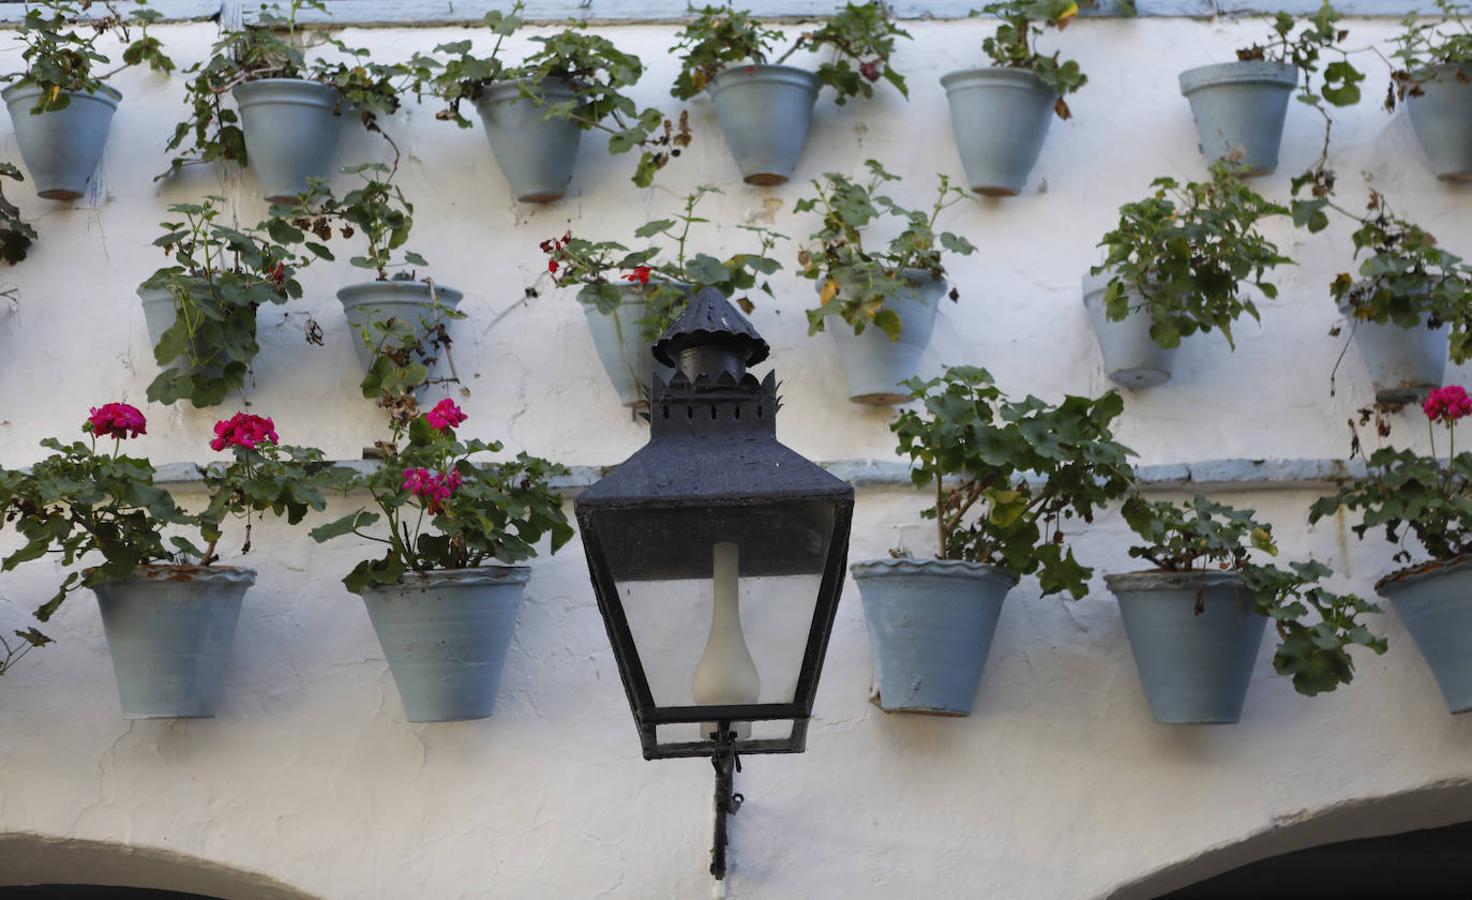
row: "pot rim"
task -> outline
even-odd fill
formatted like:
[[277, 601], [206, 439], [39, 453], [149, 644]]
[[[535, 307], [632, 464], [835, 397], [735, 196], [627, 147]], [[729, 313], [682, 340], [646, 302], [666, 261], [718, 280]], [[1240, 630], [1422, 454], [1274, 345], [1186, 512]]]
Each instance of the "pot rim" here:
[[[928, 270], [910, 267], [905, 267], [900, 274], [909, 284], [912, 289], [922, 290], [932, 285], [938, 285], [943, 292], [945, 288], [949, 284], [944, 275], [938, 276]], [[826, 278], [815, 281], [815, 289], [818, 293], [822, 291]], [[841, 285], [843, 278], [838, 279]]]
[[[69, 97], [93, 100], [107, 104], [115, 108], [124, 95], [110, 84], [102, 83], [96, 91], [89, 92], [81, 91], [64, 91]], [[43, 89], [33, 82], [21, 80], [0, 90], [0, 96], [8, 104], [14, 100], [33, 94], [40, 94]]]
[[1280, 86], [1290, 91], [1298, 82], [1298, 68], [1288, 64], [1265, 60], [1239, 60], [1230, 62], [1209, 64], [1188, 69], [1179, 74], [1178, 79], [1181, 94], [1187, 97], [1202, 89], [1228, 84], [1255, 83]]
[[132, 581], [193, 583], [198, 582], [228, 582], [251, 585], [256, 581], [257, 571], [249, 567], [213, 564], [204, 566], [193, 564], [161, 563], [144, 563], [138, 565], [130, 575], [107, 579], [103, 584], [114, 584]]
[[[386, 292], [395, 294], [408, 293], [422, 296], [427, 300], [429, 296], [429, 285], [422, 281], [398, 280], [389, 280], [362, 282], [344, 286], [338, 289], [337, 294], [339, 301], [346, 305], [350, 302], [357, 303], [372, 302], [368, 295], [381, 292]], [[441, 301], [446, 305], [454, 307], [463, 299], [463, 293], [457, 289], [443, 285], [435, 284], [435, 291]]]
[[339, 89], [331, 85], [325, 84], [314, 79], [304, 78], [278, 77], [248, 79], [231, 87], [232, 92], [253, 86], [264, 85], [295, 85], [337, 94]]
[[[1428, 81], [1442, 81], [1437, 76], [1451, 70], [1460, 70], [1472, 77], [1472, 63], [1441, 62], [1424, 66], [1416, 73], [1412, 73], [1411, 78], [1413, 82], [1422, 83]], [[1415, 95], [1409, 95], [1406, 100], [1414, 99]], [[1459, 81], [1454, 83], [1463, 83]]]
[[[494, 82], [480, 89], [475, 97], [475, 103], [484, 99], [490, 101], [504, 99], [498, 95], [514, 91], [518, 97], [524, 80], [518, 79], [512, 79]], [[567, 79], [558, 77], [548, 77], [536, 83], [536, 87], [541, 88], [543, 93], [552, 93], [575, 97], [576, 93]]]
[[785, 82], [791, 86], [808, 89], [815, 99], [821, 87], [816, 73], [799, 67], [784, 64], [763, 63], [759, 64], [735, 64], [727, 66], [715, 74], [707, 87], [708, 92], [714, 97], [723, 86], [730, 84], [732, 78], [743, 76], [750, 79], [757, 79], [767, 82]]
[[1050, 88], [1031, 70], [1012, 67], [988, 66], [977, 66], [951, 71], [940, 77], [939, 82], [948, 92], [953, 88], [960, 87], [970, 82], [1012, 82], [1032, 87], [1052, 95], [1057, 92]]
[[1209, 570], [1173, 571], [1154, 569], [1119, 573], [1105, 573], [1104, 578], [1107, 588], [1116, 594], [1121, 591], [1142, 592], [1161, 592], [1188, 589], [1244, 588], [1241, 572], [1230, 570]]
[[1394, 590], [1423, 581], [1463, 570], [1472, 564], [1472, 552], [1468, 552], [1449, 560], [1431, 560], [1408, 567], [1392, 571], [1375, 582], [1374, 589], [1384, 595], [1387, 588]]
[[532, 571], [531, 566], [493, 564], [461, 569], [437, 569], [423, 572], [413, 571], [406, 572], [393, 584], [365, 587], [362, 593], [389, 592], [404, 588], [418, 588], [425, 589], [443, 587], [499, 585], [525, 585], [530, 579]]
[[930, 557], [926, 558], [901, 557], [864, 560], [853, 563], [849, 567], [852, 576], [857, 580], [869, 578], [903, 577], [923, 574], [935, 577], [945, 577], [969, 580], [988, 580], [999, 578], [1006, 580], [1013, 587], [1021, 580], [1017, 574], [993, 565], [963, 560], [949, 560]]

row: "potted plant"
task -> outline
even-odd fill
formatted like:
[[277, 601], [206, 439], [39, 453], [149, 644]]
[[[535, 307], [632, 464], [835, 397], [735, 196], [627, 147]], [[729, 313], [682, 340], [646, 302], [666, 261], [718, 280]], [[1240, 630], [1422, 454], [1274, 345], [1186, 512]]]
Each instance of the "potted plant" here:
[[[836, 343], [844, 363], [850, 401], [870, 405], [896, 405], [912, 399], [903, 383], [917, 375], [920, 359], [929, 342], [941, 296], [957, 300], [960, 293], [946, 284], [942, 250], [968, 256], [977, 249], [963, 236], [935, 230], [940, 213], [969, 196], [941, 174], [936, 198], [929, 210], [903, 208], [883, 191], [888, 183], [900, 181], [875, 160], [867, 160], [867, 182], [832, 172], [813, 182], [815, 196], [798, 200], [795, 212], [820, 212], [822, 223], [799, 254], [800, 274], [816, 283], [819, 303], [807, 311], [810, 334], [827, 330]], [[886, 219], [897, 219], [905, 225], [883, 249], [863, 246], [864, 230]], [[830, 316], [840, 316], [844, 324], [830, 330], [824, 327]]]
[[[186, 149], [159, 178], [175, 175], [187, 164], [232, 161], [255, 172], [266, 200], [283, 203], [308, 190], [311, 180], [328, 177], [345, 115], [356, 115], [368, 130], [380, 132], [376, 116], [395, 112], [413, 76], [406, 66], [377, 64], [368, 60], [369, 52], [315, 32], [320, 42], [336, 50], [341, 59], [306, 58], [306, 33], [297, 27], [297, 15], [303, 7], [326, 12], [322, 0], [290, 0], [285, 15], [275, 2], [261, 7], [256, 23], [225, 31], [208, 58], [185, 71], [192, 76], [185, 87], [189, 116], [177, 125], [166, 146], [171, 150]], [[225, 105], [226, 94], [233, 95], [238, 111]]]
[[162, 370], [148, 387], [148, 400], [168, 405], [185, 398], [196, 408], [220, 404], [229, 392], [241, 389], [257, 351], [257, 308], [301, 297], [302, 290], [294, 275], [308, 260], [272, 238], [271, 233], [293, 235], [269, 221], [252, 229], [235, 229], [219, 223], [221, 197], [206, 197], [202, 203], [174, 204], [169, 210], [180, 219], [162, 224], [166, 232], [154, 242], [174, 263], [159, 269], [137, 288], [156, 361]]
[[1037, 574], [1043, 596], [1065, 591], [1083, 597], [1092, 571], [1077, 561], [1066, 543], [1071, 520], [1091, 521], [1098, 506], [1125, 495], [1133, 481], [1129, 449], [1114, 441], [1110, 428], [1123, 409], [1123, 399], [1113, 391], [1097, 399], [1069, 396], [1055, 406], [1031, 396], [1019, 401], [1006, 398], [983, 368], [951, 367], [940, 378], [908, 384], [923, 408], [905, 410], [892, 425], [900, 454], [910, 457], [912, 481], [917, 488], [934, 488], [935, 503], [921, 515], [936, 522], [938, 544], [935, 558], [914, 558], [897, 551], [891, 559], [861, 561], [850, 567], [861, 594], [874, 657], [875, 703], [885, 711], [969, 716], [1005, 595], [1023, 575]]
[[988, 197], [1015, 196], [1022, 190], [1042, 148], [1053, 115], [1068, 120], [1072, 115], [1065, 97], [1081, 88], [1088, 81], [1076, 62], [1040, 52], [1035, 45], [1048, 26], [1062, 31], [1080, 11], [1076, 0], [1007, 0], [986, 5], [981, 12], [1001, 19], [995, 34], [983, 41], [982, 50], [994, 65], [953, 71], [940, 78], [946, 90], [956, 142], [971, 190]]
[[[774, 57], [773, 46], [786, 38], [782, 31], [761, 26], [750, 14], [728, 5], [688, 9], [695, 17], [676, 36], [681, 69], [670, 90], [673, 97], [687, 101], [709, 90], [723, 134], [746, 184], [772, 186], [787, 183], [800, 159], [810, 126], [817, 96], [824, 85], [833, 89], [838, 106], [857, 96], [873, 97], [873, 84], [883, 78], [908, 99], [907, 85], [891, 64], [897, 38], [911, 36], [896, 25], [887, 6], [879, 0], [859, 4], [847, 3], [817, 29], [803, 32], [787, 50]], [[785, 64], [798, 51], [816, 52], [826, 47], [833, 51], [833, 59], [812, 71]]]
[[[1298, 23], [1287, 13], [1278, 13], [1267, 41], [1237, 51], [1237, 61], [1191, 68], [1179, 75], [1180, 90], [1190, 103], [1198, 130], [1201, 150], [1210, 163], [1229, 158], [1241, 163], [1245, 176], [1270, 174], [1276, 169], [1289, 96], [1298, 85], [1298, 100], [1318, 109], [1326, 122], [1325, 153], [1331, 124], [1324, 102], [1341, 107], [1357, 103], [1364, 75], [1353, 67], [1342, 44], [1349, 33], [1338, 26], [1341, 15], [1325, 0], [1316, 14], [1305, 22], [1296, 36], [1293, 32]], [[1333, 51], [1340, 57], [1324, 65], [1322, 88], [1313, 85], [1324, 53]]]
[[[1379, 533], [1398, 548], [1392, 558], [1404, 567], [1383, 576], [1375, 585], [1376, 591], [1389, 600], [1430, 667], [1453, 714], [1472, 710], [1472, 607], [1467, 602], [1469, 580], [1472, 576], [1472, 453], [1455, 450], [1455, 429], [1458, 421], [1472, 412], [1472, 399], [1461, 386], [1451, 385], [1432, 391], [1422, 403], [1431, 436], [1430, 455], [1421, 455], [1409, 449], [1379, 448], [1369, 456], [1367, 477], [1344, 483], [1336, 494], [1319, 499], [1310, 510], [1310, 523], [1346, 510], [1361, 513], [1361, 521], [1351, 528], [1361, 540], [1371, 530]], [[1449, 453], [1445, 460], [1437, 456], [1436, 426], [1444, 427]]]
[[1277, 287], [1265, 278], [1278, 265], [1292, 262], [1260, 231], [1263, 220], [1290, 212], [1251, 190], [1239, 177], [1239, 168], [1226, 161], [1216, 162], [1209, 182], [1180, 184], [1174, 178], [1155, 179], [1153, 196], [1122, 206], [1120, 224], [1100, 240], [1108, 255], [1104, 263], [1093, 268], [1083, 283], [1084, 304], [1099, 345], [1108, 377], [1124, 387], [1145, 388], [1165, 383], [1171, 376], [1171, 357], [1184, 336], [1218, 329], [1235, 348], [1231, 325], [1244, 314], [1260, 319], [1255, 303], [1244, 291], [1250, 285], [1269, 298], [1277, 297]]
[[1467, 19], [1468, 6], [1448, 0], [1436, 0], [1445, 18], [1438, 22], [1427, 22], [1408, 16], [1403, 23], [1405, 30], [1399, 37], [1392, 56], [1400, 67], [1392, 73], [1393, 89], [1387, 97], [1387, 106], [1392, 108], [1397, 97], [1404, 102], [1417, 137], [1438, 179], [1456, 183], [1472, 180], [1472, 30]]
[[[137, 7], [124, 17], [114, 0], [43, 0], [29, 5], [17, 29], [25, 68], [0, 80], [13, 82], [2, 92], [12, 120], [20, 153], [41, 198], [72, 201], [83, 195], [99, 163], [121, 93], [105, 82], [126, 67], [146, 63], [152, 70], [166, 73], [175, 68], [157, 39], [148, 34], [148, 26], [161, 16], [137, 0]], [[104, 36], [126, 43], [120, 67], [100, 72], [111, 60], [97, 48]], [[131, 33], [134, 25], [139, 29], [136, 41]]]
[[1129, 547], [1129, 556], [1153, 563], [1151, 570], [1104, 575], [1106, 583], [1117, 599], [1153, 720], [1162, 724], [1221, 724], [1238, 722], [1267, 622], [1271, 619], [1280, 640], [1273, 662], [1277, 673], [1291, 676], [1296, 690], [1311, 697], [1353, 679], [1353, 661], [1347, 650], [1357, 644], [1383, 654], [1386, 642], [1372, 634], [1356, 616], [1380, 610], [1357, 596], [1332, 593], [1318, 583], [1333, 572], [1318, 561], [1291, 562], [1286, 569], [1252, 560], [1253, 550], [1277, 556], [1270, 525], [1256, 521], [1254, 510], [1238, 510], [1198, 495], [1189, 503], [1149, 502], [1136, 495], [1123, 504], [1123, 518], [1144, 543]]
[[749, 314], [754, 306], [744, 293], [756, 288], [772, 296], [765, 278], [782, 267], [770, 254], [776, 242], [786, 237], [760, 226], [738, 226], [757, 237], [756, 252], [735, 254], [724, 260], [691, 249], [692, 226], [711, 221], [695, 214], [704, 197], [719, 190], [703, 185], [684, 198], [683, 209], [672, 217], [648, 221], [633, 232], [634, 239], [652, 241], [638, 251], [616, 241], [590, 241], [568, 233], [541, 242], [551, 280], [558, 287], [575, 286], [599, 357], [625, 407], [643, 407], [654, 368], [651, 345], [684, 310], [689, 297], [702, 287], [715, 287], [731, 298]]
[[497, 38], [488, 56], [477, 56], [469, 39], [438, 46], [433, 55], [418, 55], [409, 65], [416, 73], [416, 90], [429, 93], [447, 104], [436, 117], [451, 120], [466, 129], [472, 125], [459, 109], [463, 101], [476, 105], [494, 156], [518, 201], [544, 203], [561, 199], [571, 180], [581, 137], [584, 131], [599, 130], [609, 134], [609, 153], [620, 154], [639, 146], [643, 151], [632, 179], [640, 187], [650, 186], [656, 172], [691, 142], [683, 117], [679, 129], [656, 108], [640, 109], [624, 92], [641, 78], [644, 66], [636, 56], [622, 52], [608, 39], [588, 33], [581, 24], [553, 35], [531, 38], [541, 48], [516, 66], [500, 60], [502, 41], [520, 28], [523, 3], [517, 2], [509, 13], [492, 11], [484, 22]]
[[[362, 509], [310, 532], [320, 542], [350, 534], [384, 545], [383, 557], [359, 562], [343, 581], [348, 590], [363, 597], [396, 683], [409, 722], [432, 722], [482, 718], [490, 716], [530, 568], [514, 564], [536, 556], [536, 543], [549, 534], [553, 553], [573, 536], [558, 495], [549, 488], [547, 478], [567, 473], [563, 467], [522, 453], [510, 460], [486, 463], [472, 461], [475, 455], [500, 452], [501, 444], [460, 438], [455, 431], [468, 417], [448, 398], [408, 424], [394, 418], [383, 462], [370, 473], [345, 476], [338, 486], [344, 492], [360, 490], [369, 492], [379, 512]], [[381, 521], [379, 534], [367, 531]]]
[[[4, 196], [3, 188], [0, 188], [0, 260], [9, 265], [13, 265], [25, 259], [33, 242], [38, 237], [34, 227], [23, 219], [19, 208]], [[0, 178], [8, 178], [24, 182], [24, 177], [18, 168], [12, 164], [0, 162]]]
[[[225, 521], [234, 516], [246, 522], [242, 554], [249, 551], [250, 520], [268, 511], [296, 523], [310, 510], [325, 506], [314, 480], [325, 467], [320, 451], [279, 446], [271, 420], [243, 413], [216, 424], [213, 449], [232, 451], [233, 462], [204, 473], [210, 495], [204, 513], [188, 515], [155, 480], [149, 461], [120, 454], [122, 441], [146, 434], [146, 419], [137, 408], [120, 402], [93, 408], [85, 426], [88, 442], [42, 441], [52, 454], [24, 472], [0, 472], [0, 511], [27, 543], [3, 560], [6, 572], [23, 562], [55, 553], [69, 570], [55, 595], [35, 611], [39, 621], [48, 621], [72, 591], [89, 587], [97, 596], [115, 672], [123, 715], [127, 718], [184, 718], [213, 716], [244, 593], [256, 579], [252, 569], [218, 564], [217, 548]], [[204, 549], [181, 535], [165, 536], [172, 526], [197, 530], [207, 543]], [[97, 438], [113, 437], [113, 451], [97, 451]], [[79, 567], [87, 559], [98, 559], [95, 565]]]

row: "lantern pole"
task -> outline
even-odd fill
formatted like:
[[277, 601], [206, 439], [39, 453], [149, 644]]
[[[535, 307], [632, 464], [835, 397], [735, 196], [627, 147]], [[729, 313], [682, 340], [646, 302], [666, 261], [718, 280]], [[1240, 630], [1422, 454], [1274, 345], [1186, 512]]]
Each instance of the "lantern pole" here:
[[744, 800], [743, 795], [734, 791], [734, 772], [740, 770], [740, 761], [735, 749], [736, 732], [731, 728], [731, 722], [718, 722], [718, 732], [715, 737], [716, 747], [711, 759], [715, 772], [715, 811], [714, 834], [710, 872], [715, 879], [723, 880], [726, 874], [727, 816], [736, 814]]

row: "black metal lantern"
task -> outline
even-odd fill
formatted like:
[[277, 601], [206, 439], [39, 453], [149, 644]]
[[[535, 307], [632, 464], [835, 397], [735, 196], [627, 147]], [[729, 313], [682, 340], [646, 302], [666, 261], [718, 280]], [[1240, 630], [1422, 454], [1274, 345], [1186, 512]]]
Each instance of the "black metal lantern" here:
[[717, 839], [712, 874], [724, 874], [724, 812], [734, 812], [740, 797], [731, 792], [731, 772], [738, 754], [801, 752], [843, 581], [853, 505], [853, 487], [778, 442], [774, 431], [778, 402], [774, 373], [759, 381], [745, 370], [768, 357], [768, 345], [716, 288], [699, 291], [679, 318], [651, 348], [656, 360], [677, 369], [667, 384], [654, 377], [650, 405], [650, 442], [576, 499], [576, 513], [594, 587], [646, 759], [712, 756], [717, 772]]

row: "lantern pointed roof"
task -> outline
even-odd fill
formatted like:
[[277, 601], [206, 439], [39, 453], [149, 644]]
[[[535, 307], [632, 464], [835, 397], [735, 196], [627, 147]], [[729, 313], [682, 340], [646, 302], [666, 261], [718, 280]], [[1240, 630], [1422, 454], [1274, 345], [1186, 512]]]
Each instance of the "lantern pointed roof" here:
[[737, 352], [748, 366], [767, 360], [770, 350], [769, 345], [718, 288], [706, 287], [697, 292], [680, 315], [653, 345], [652, 352], [656, 360], [665, 365], [673, 367], [677, 365], [676, 358], [681, 351], [695, 346], [726, 346]]

